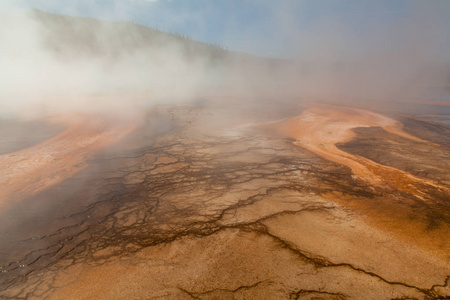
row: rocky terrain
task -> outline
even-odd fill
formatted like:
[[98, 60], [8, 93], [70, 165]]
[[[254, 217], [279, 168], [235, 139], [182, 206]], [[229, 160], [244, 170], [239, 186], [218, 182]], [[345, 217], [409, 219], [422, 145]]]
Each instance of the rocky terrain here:
[[[280, 102], [276, 108], [269, 102], [243, 104], [236, 102], [213, 101], [207, 106], [160, 106], [149, 110], [140, 123], [119, 126], [121, 132], [126, 128], [135, 128], [129, 134], [78, 158], [83, 168], [13, 202], [5, 198], [0, 213], [0, 298], [9, 299], [395, 299], [444, 299], [450, 297], [450, 264], [448, 235], [450, 222], [448, 164], [450, 160], [448, 128], [424, 124], [411, 118], [392, 120], [404, 134], [400, 136], [374, 124], [358, 124], [351, 129], [353, 137], [335, 145], [348, 159], [367, 166], [376, 176], [378, 181], [372, 182], [347, 165], [302, 144], [302, 140], [275, 130], [311, 111], [309, 106]], [[347, 119], [371, 112], [315, 105], [312, 112], [334, 116], [326, 124], [339, 123], [339, 112], [345, 111]], [[51, 140], [38, 144], [41, 148], [62, 135], [67, 129]], [[399, 181], [392, 180], [392, 174], [402, 174]], [[309, 126], [297, 129], [315, 131]], [[337, 125], [336, 130], [335, 136], [342, 133]]]

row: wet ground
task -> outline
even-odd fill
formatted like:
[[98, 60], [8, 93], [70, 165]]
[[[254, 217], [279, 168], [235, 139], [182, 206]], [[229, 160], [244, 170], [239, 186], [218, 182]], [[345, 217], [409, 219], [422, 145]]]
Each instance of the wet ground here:
[[44, 120], [30, 120], [0, 119], [0, 135], [2, 138], [0, 142], [0, 155], [13, 152], [30, 147], [46, 140], [56, 135], [65, 129], [63, 125], [53, 124]]
[[[340, 150], [435, 183], [440, 187], [418, 184], [415, 189], [396, 188], [390, 183], [375, 185], [355, 175], [350, 167], [327, 159], [297, 144], [294, 139], [270, 132], [264, 124], [299, 115], [309, 108], [286, 103], [273, 106], [270, 101], [258, 105], [216, 101], [207, 106], [162, 106], [151, 109], [145, 114], [141, 125], [119, 142], [105, 147], [88, 158], [84, 168], [69, 178], [22, 200], [5, 205], [0, 214], [0, 298], [11, 299], [419, 299], [443, 299], [450, 296], [450, 264], [448, 235], [450, 226], [449, 169], [450, 154], [448, 128], [441, 124], [426, 123], [415, 116], [396, 115], [406, 133], [433, 142], [429, 144], [397, 136], [379, 127], [354, 128], [354, 139], [337, 145]], [[421, 188], [425, 196], [418, 197], [417, 188]]]

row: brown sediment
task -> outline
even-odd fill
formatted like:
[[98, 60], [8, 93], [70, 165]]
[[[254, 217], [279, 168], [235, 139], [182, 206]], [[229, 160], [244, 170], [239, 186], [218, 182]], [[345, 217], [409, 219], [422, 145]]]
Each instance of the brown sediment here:
[[[170, 107], [160, 120], [172, 119], [172, 128], [159, 135], [148, 134], [156, 117], [144, 118], [142, 124], [119, 145], [89, 161], [89, 167], [51, 189], [32, 196], [16, 205], [42, 201], [50, 208], [49, 212], [30, 219], [17, 218], [3, 225], [0, 246], [0, 298], [55, 299], [311, 299], [431, 299], [450, 296], [449, 283], [450, 266], [447, 259], [401, 239], [382, 226], [372, 226], [370, 215], [380, 202], [387, 217], [376, 220], [401, 227], [403, 223], [392, 221], [394, 209], [407, 222], [408, 212], [415, 216], [429, 213], [430, 204], [406, 193], [382, 188], [352, 177], [350, 169], [290, 143], [287, 139], [264, 134], [250, 128], [225, 136], [222, 131], [209, 130], [206, 135], [199, 133], [198, 127], [208, 127], [205, 119], [223, 115], [223, 109]], [[418, 235], [427, 235], [446, 243], [439, 231], [409, 231]], [[65, 209], [52, 209], [63, 201]], [[25, 215], [19, 208], [15, 213], [20, 216]]]
[[445, 187], [441, 186], [430, 180], [415, 177], [408, 173], [394, 168], [378, 164], [366, 158], [348, 153], [339, 149], [336, 145], [339, 143], [344, 143], [352, 140], [355, 136], [352, 129], [360, 127], [371, 127], [376, 126], [381, 127], [389, 132], [411, 140], [430, 144], [432, 143], [411, 135], [402, 130], [402, 124], [392, 119], [375, 113], [360, 109], [336, 107], [314, 107], [303, 112], [300, 116], [272, 125], [275, 130], [284, 135], [296, 139], [295, 144], [311, 151], [331, 161], [350, 167], [356, 176], [375, 185], [392, 185], [394, 188], [414, 193], [419, 197], [423, 196], [419, 189], [415, 185], [417, 184], [424, 185], [431, 185], [438, 188], [449, 190]]
[[103, 116], [73, 115], [75, 116], [53, 118], [51, 122], [66, 124], [68, 128], [56, 136], [34, 146], [14, 152], [5, 154], [0, 156], [0, 184], [2, 188], [0, 192], [0, 207], [11, 201], [16, 201], [46, 189], [71, 176], [83, 169], [87, 166], [87, 159], [103, 147], [121, 138], [133, 129], [134, 125], [129, 122], [118, 122]]
[[[388, 195], [372, 199], [362, 198], [342, 194], [342, 193], [331, 192], [322, 194], [322, 197], [345, 206], [361, 213], [365, 216], [364, 221], [369, 225], [379, 229], [405, 242], [410, 245], [415, 245], [425, 250], [433, 256], [439, 257], [448, 263], [450, 260], [449, 252], [450, 248], [450, 242], [447, 237], [450, 230], [449, 223], [442, 220], [442, 216], [434, 216], [428, 207], [420, 207], [424, 210], [417, 209], [414, 202], [407, 203], [407, 200]], [[436, 224], [430, 224], [430, 218], [436, 218]]]
[[[445, 211], [442, 215], [436, 212], [441, 201], [440, 197], [448, 198], [450, 189], [446, 186], [426, 178], [420, 178], [398, 169], [377, 163], [367, 158], [346, 152], [338, 148], [337, 144], [349, 142], [356, 137], [353, 129], [359, 127], [381, 127], [386, 131], [408, 139], [412, 142], [424, 143], [431, 147], [438, 147], [434, 144], [413, 136], [403, 131], [402, 124], [397, 121], [375, 113], [359, 109], [336, 107], [314, 107], [303, 112], [300, 116], [286, 120], [277, 124], [271, 125], [278, 133], [296, 139], [295, 144], [309, 150], [326, 159], [349, 167], [357, 178], [361, 179], [374, 188], [384, 190], [383, 196], [370, 200], [334, 192], [323, 194], [325, 198], [362, 212], [369, 217], [367, 221], [371, 224], [395, 234], [403, 239], [421, 246], [447, 260], [450, 245], [446, 238], [450, 229], [447, 222], [441, 222], [445, 216]], [[436, 218], [437, 226], [430, 226], [431, 218]], [[396, 197], [401, 194], [405, 196]]]

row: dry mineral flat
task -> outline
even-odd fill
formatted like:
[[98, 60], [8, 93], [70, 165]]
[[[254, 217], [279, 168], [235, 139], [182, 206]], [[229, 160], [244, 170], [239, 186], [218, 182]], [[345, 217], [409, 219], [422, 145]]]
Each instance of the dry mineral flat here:
[[[216, 102], [200, 107], [191, 106], [157, 107], [148, 112], [139, 126], [112, 122], [103, 127], [83, 125], [83, 134], [64, 139], [69, 129], [44, 142], [19, 151], [20, 159], [14, 160], [11, 151], [7, 164], [2, 162], [0, 168], [20, 177], [6, 190], [0, 215], [0, 298], [11, 299], [443, 299], [450, 297], [450, 245], [448, 239], [450, 228], [450, 129], [444, 125], [421, 121], [410, 116], [385, 115], [363, 109], [323, 106], [304, 107], [282, 102], [275, 106], [269, 101], [256, 103]], [[40, 179], [21, 165], [26, 160], [45, 161], [44, 167], [54, 171], [59, 180], [40, 186]], [[44, 157], [45, 149], [57, 149], [61, 142], [69, 150], [66, 157]], [[20, 199], [13, 199], [22, 183], [24, 188]], [[83, 168], [67, 171], [77, 163], [83, 163]], [[84, 148], [78, 142], [85, 139]]]

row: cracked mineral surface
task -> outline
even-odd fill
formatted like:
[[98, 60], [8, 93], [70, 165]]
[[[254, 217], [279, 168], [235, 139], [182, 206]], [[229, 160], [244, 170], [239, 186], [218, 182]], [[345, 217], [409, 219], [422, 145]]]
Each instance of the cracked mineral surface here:
[[448, 237], [450, 230], [450, 129], [444, 124], [425, 121], [418, 116], [384, 115], [369, 110], [320, 105], [312, 107], [280, 101], [274, 109], [272, 101], [244, 104], [231, 100], [214, 101], [202, 106], [159, 106], [148, 110], [141, 122], [80, 115], [63, 130], [44, 122], [39, 125], [43, 132], [35, 145], [24, 144], [23, 150], [0, 144], [0, 169], [2, 182], [0, 220], [0, 298], [6, 299], [450, 299], [450, 246]]

